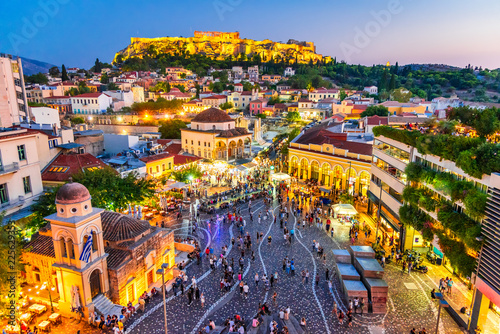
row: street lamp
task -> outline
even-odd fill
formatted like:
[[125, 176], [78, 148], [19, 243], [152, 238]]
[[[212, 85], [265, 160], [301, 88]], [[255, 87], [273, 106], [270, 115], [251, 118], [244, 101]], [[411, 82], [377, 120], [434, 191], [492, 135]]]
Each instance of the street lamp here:
[[[481, 237], [476, 237], [476, 241], [480, 242], [481, 244], [481, 250], [480, 248], [478, 263], [474, 279], [474, 287], [476, 284], [477, 278], [479, 273], [480, 263], [481, 265], [482, 254], [484, 243], [484, 237], [480, 236]], [[475, 297], [476, 292], [476, 288], [474, 288], [473, 297], [472, 295], [471, 304], [469, 309], [468, 326], [469, 331], [470, 329], [472, 313], [472, 309]]]
[[167, 263], [162, 263], [161, 268], [156, 271], [156, 274], [162, 276], [162, 286], [163, 302], [164, 316], [165, 334], [167, 334], [168, 333], [167, 326], [166, 303], [165, 294], [166, 287], [165, 286], [165, 273], [169, 266]]

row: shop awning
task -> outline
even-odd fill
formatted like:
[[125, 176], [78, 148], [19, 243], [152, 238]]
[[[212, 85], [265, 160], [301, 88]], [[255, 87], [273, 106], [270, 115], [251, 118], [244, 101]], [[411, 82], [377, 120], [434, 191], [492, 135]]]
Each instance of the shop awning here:
[[322, 192], [326, 193], [330, 193], [331, 191], [332, 190], [322, 187], [321, 187], [318, 189]]
[[183, 182], [176, 182], [172, 183], [167, 183], [166, 187], [164, 188], [166, 192], [167, 191], [173, 189], [178, 189], [183, 188], [188, 185], [187, 184]]
[[347, 215], [354, 215], [358, 213], [356, 209], [350, 204], [335, 204], [337, 205], [333, 205], [333, 209], [336, 214]]
[[275, 173], [270, 175], [272, 180], [280, 181], [289, 180], [291, 178], [288, 174], [282, 173]]

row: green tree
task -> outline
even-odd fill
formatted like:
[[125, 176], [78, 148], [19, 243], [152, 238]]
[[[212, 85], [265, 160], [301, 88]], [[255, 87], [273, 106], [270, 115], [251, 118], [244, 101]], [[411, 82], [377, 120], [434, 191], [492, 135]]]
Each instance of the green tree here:
[[260, 113], [261, 114], [257, 114], [256, 117], [263, 119], [266, 119], [268, 117], [264, 114]]
[[161, 121], [160, 124], [159, 131], [161, 134], [161, 138], [164, 139], [180, 139], [181, 137], [181, 129], [186, 128], [188, 128], [187, 127], [186, 123], [181, 120], [177, 120], [175, 119], [173, 120], [169, 120]]
[[71, 119], [71, 123], [74, 124], [81, 124], [85, 123], [85, 120], [81, 117], [75, 117]]
[[48, 78], [42, 73], [38, 73], [30, 76], [25, 76], [25, 81], [29, 83], [38, 84], [47, 84], [48, 82]]
[[226, 102], [222, 104], [218, 107], [223, 110], [232, 109], [233, 107], [233, 106], [232, 102]]
[[302, 119], [301, 118], [299, 111], [291, 111], [287, 113], [286, 119], [291, 122], [296, 122]]
[[339, 97], [340, 101], [343, 101], [347, 96], [347, 94], [344, 89], [341, 89], [339, 93]]
[[103, 84], [108, 84], [109, 82], [109, 77], [107, 73], [105, 73], [101, 75], [100, 83], [101, 82]]
[[87, 86], [86, 82], [82, 81], [81, 80], [78, 84], [78, 92], [79, 94], [83, 94], [90, 93], [91, 91], [89, 87]]
[[404, 88], [399, 88], [391, 91], [391, 98], [396, 101], [404, 103], [409, 102], [410, 98], [412, 97], [412, 93]]
[[203, 173], [200, 168], [196, 165], [195, 166], [191, 166], [188, 168], [180, 169], [182, 170], [172, 172], [170, 176], [172, 178], [179, 182], [189, 183], [193, 180], [198, 179], [202, 177]]
[[60, 75], [60, 72], [58, 67], [56, 66], [54, 66], [49, 69], [49, 73], [52, 77], [56, 77]]
[[64, 64], [62, 64], [61, 74], [61, 78], [63, 82], [66, 81], [70, 80], [69, 79], [66, 69]]
[[100, 73], [102, 69], [102, 63], [98, 60], [100, 59], [96, 58], [93, 70], [93, 72], [98, 73]]
[[389, 113], [389, 109], [382, 105], [371, 105], [373, 106], [368, 106], [366, 110], [361, 113], [361, 117], [374, 116], [374, 115], [381, 116], [387, 116]]
[[107, 90], [120, 90], [120, 88], [117, 84], [113, 82], [109, 82], [107, 85]]
[[73, 87], [72, 86], [69, 90], [65, 91], [65, 95], [68, 96], [75, 96], [79, 94], [79, 90], [77, 88]]
[[483, 138], [491, 135], [500, 129], [499, 128], [498, 111], [494, 108], [489, 108], [482, 111], [478, 113], [478, 117], [476, 119], [474, 123], [474, 127], [478, 135]]
[[391, 90], [391, 91], [395, 89], [396, 85], [395, 74], [392, 74], [391, 77], [389, 85], [389, 90]]
[[128, 174], [123, 179], [112, 167], [106, 167], [100, 169], [78, 173], [73, 176], [74, 181], [82, 184], [88, 188], [92, 198], [92, 206], [114, 211], [126, 207], [130, 203], [140, 203], [154, 196], [155, 194], [155, 181], [151, 179], [139, 178], [133, 173]]

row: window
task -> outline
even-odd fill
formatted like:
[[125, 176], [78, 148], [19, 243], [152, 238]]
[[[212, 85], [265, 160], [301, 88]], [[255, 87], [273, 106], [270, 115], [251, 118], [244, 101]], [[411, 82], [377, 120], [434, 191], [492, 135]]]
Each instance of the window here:
[[199, 130], [199, 125], [197, 125], [197, 130]]
[[192, 139], [191, 141], [191, 145], [194, 145], [194, 141]]
[[149, 169], [149, 174], [153, 175], [151, 174], [153, 174], [153, 169], [151, 166]]
[[5, 182], [4, 184], [0, 184], [0, 202], [1, 204], [6, 203], [9, 201], [8, 196], [7, 188], [7, 184]]
[[162, 164], [162, 171], [165, 172], [166, 170], [166, 165], [164, 164]]
[[210, 147], [210, 142], [208, 142], [208, 147]]
[[201, 146], [201, 142], [199, 140], [198, 142], [198, 146]]
[[171, 162], [169, 162], [168, 164], [168, 168], [170, 171], [171, 167]]
[[70, 256], [67, 256], [71, 259], [75, 259], [75, 255], [73, 242], [71, 239], [67, 242], [68, 254]]
[[18, 145], [17, 147], [19, 160], [21, 161], [26, 160], [26, 156], [25, 145]]
[[49, 140], [49, 148], [51, 148], [51, 149], [55, 147], [56, 145], [57, 147], [57, 139], [52, 139], [54, 140]]
[[30, 193], [32, 191], [31, 184], [30, 176], [27, 176], [23, 178], [23, 182], [24, 190], [25, 194]]
[[185, 141], [186, 145], [188, 142], [187, 138]]
[[67, 257], [66, 243], [65, 243], [64, 239], [60, 239], [62, 240], [59, 240], [61, 252], [61, 254], [63, 258]]
[[160, 168], [157, 164], [156, 169], [156, 173], [159, 173], [160, 169]]
[[207, 143], [205, 141], [204, 144], [205, 148], [207, 145]]

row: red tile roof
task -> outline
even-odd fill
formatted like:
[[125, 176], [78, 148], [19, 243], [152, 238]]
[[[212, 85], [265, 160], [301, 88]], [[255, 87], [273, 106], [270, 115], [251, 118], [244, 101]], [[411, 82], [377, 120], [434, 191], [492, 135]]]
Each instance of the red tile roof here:
[[214, 108], [212, 107], [201, 112], [192, 119], [191, 122], [206, 123], [215, 123], [228, 122], [232, 121], [232, 118], [224, 111], [220, 109]]
[[328, 125], [328, 122], [325, 122], [313, 127], [308, 130], [299, 137], [296, 143], [301, 144], [312, 144], [321, 145], [325, 143], [330, 144], [337, 148], [342, 149], [348, 150], [350, 152], [358, 154], [369, 155], [371, 156], [372, 152], [372, 145], [364, 143], [351, 141], [347, 141], [346, 139], [339, 139], [345, 134], [335, 133], [326, 129], [333, 124]]
[[46, 167], [42, 174], [42, 180], [47, 181], [64, 182], [68, 181], [70, 176], [94, 167], [99, 168], [103, 168], [107, 166], [104, 162], [89, 153], [83, 153], [79, 154], [75, 153], [70, 153], [66, 154], [61, 154]]
[[388, 120], [387, 117], [381, 117], [377, 115], [372, 116], [368, 117], [367, 118], [366, 126], [367, 125], [386, 125], [388, 124]]
[[138, 159], [145, 163], [161, 160], [168, 158], [172, 156], [172, 154], [168, 153], [164, 153], [148, 156]]
[[94, 98], [98, 97], [102, 95], [105, 95], [109, 97], [110, 96], [104, 93], [98, 92], [96, 93], [90, 93], [82, 94], [74, 96], [72, 97], [77, 98]]
[[182, 144], [178, 143], [174, 143], [167, 146], [164, 151], [169, 153], [172, 154], [178, 154], [182, 149]]
[[176, 154], [175, 156], [174, 154], [174, 165], [182, 165], [188, 163], [190, 163], [196, 161], [201, 160], [201, 158], [192, 156], [180, 155]]

